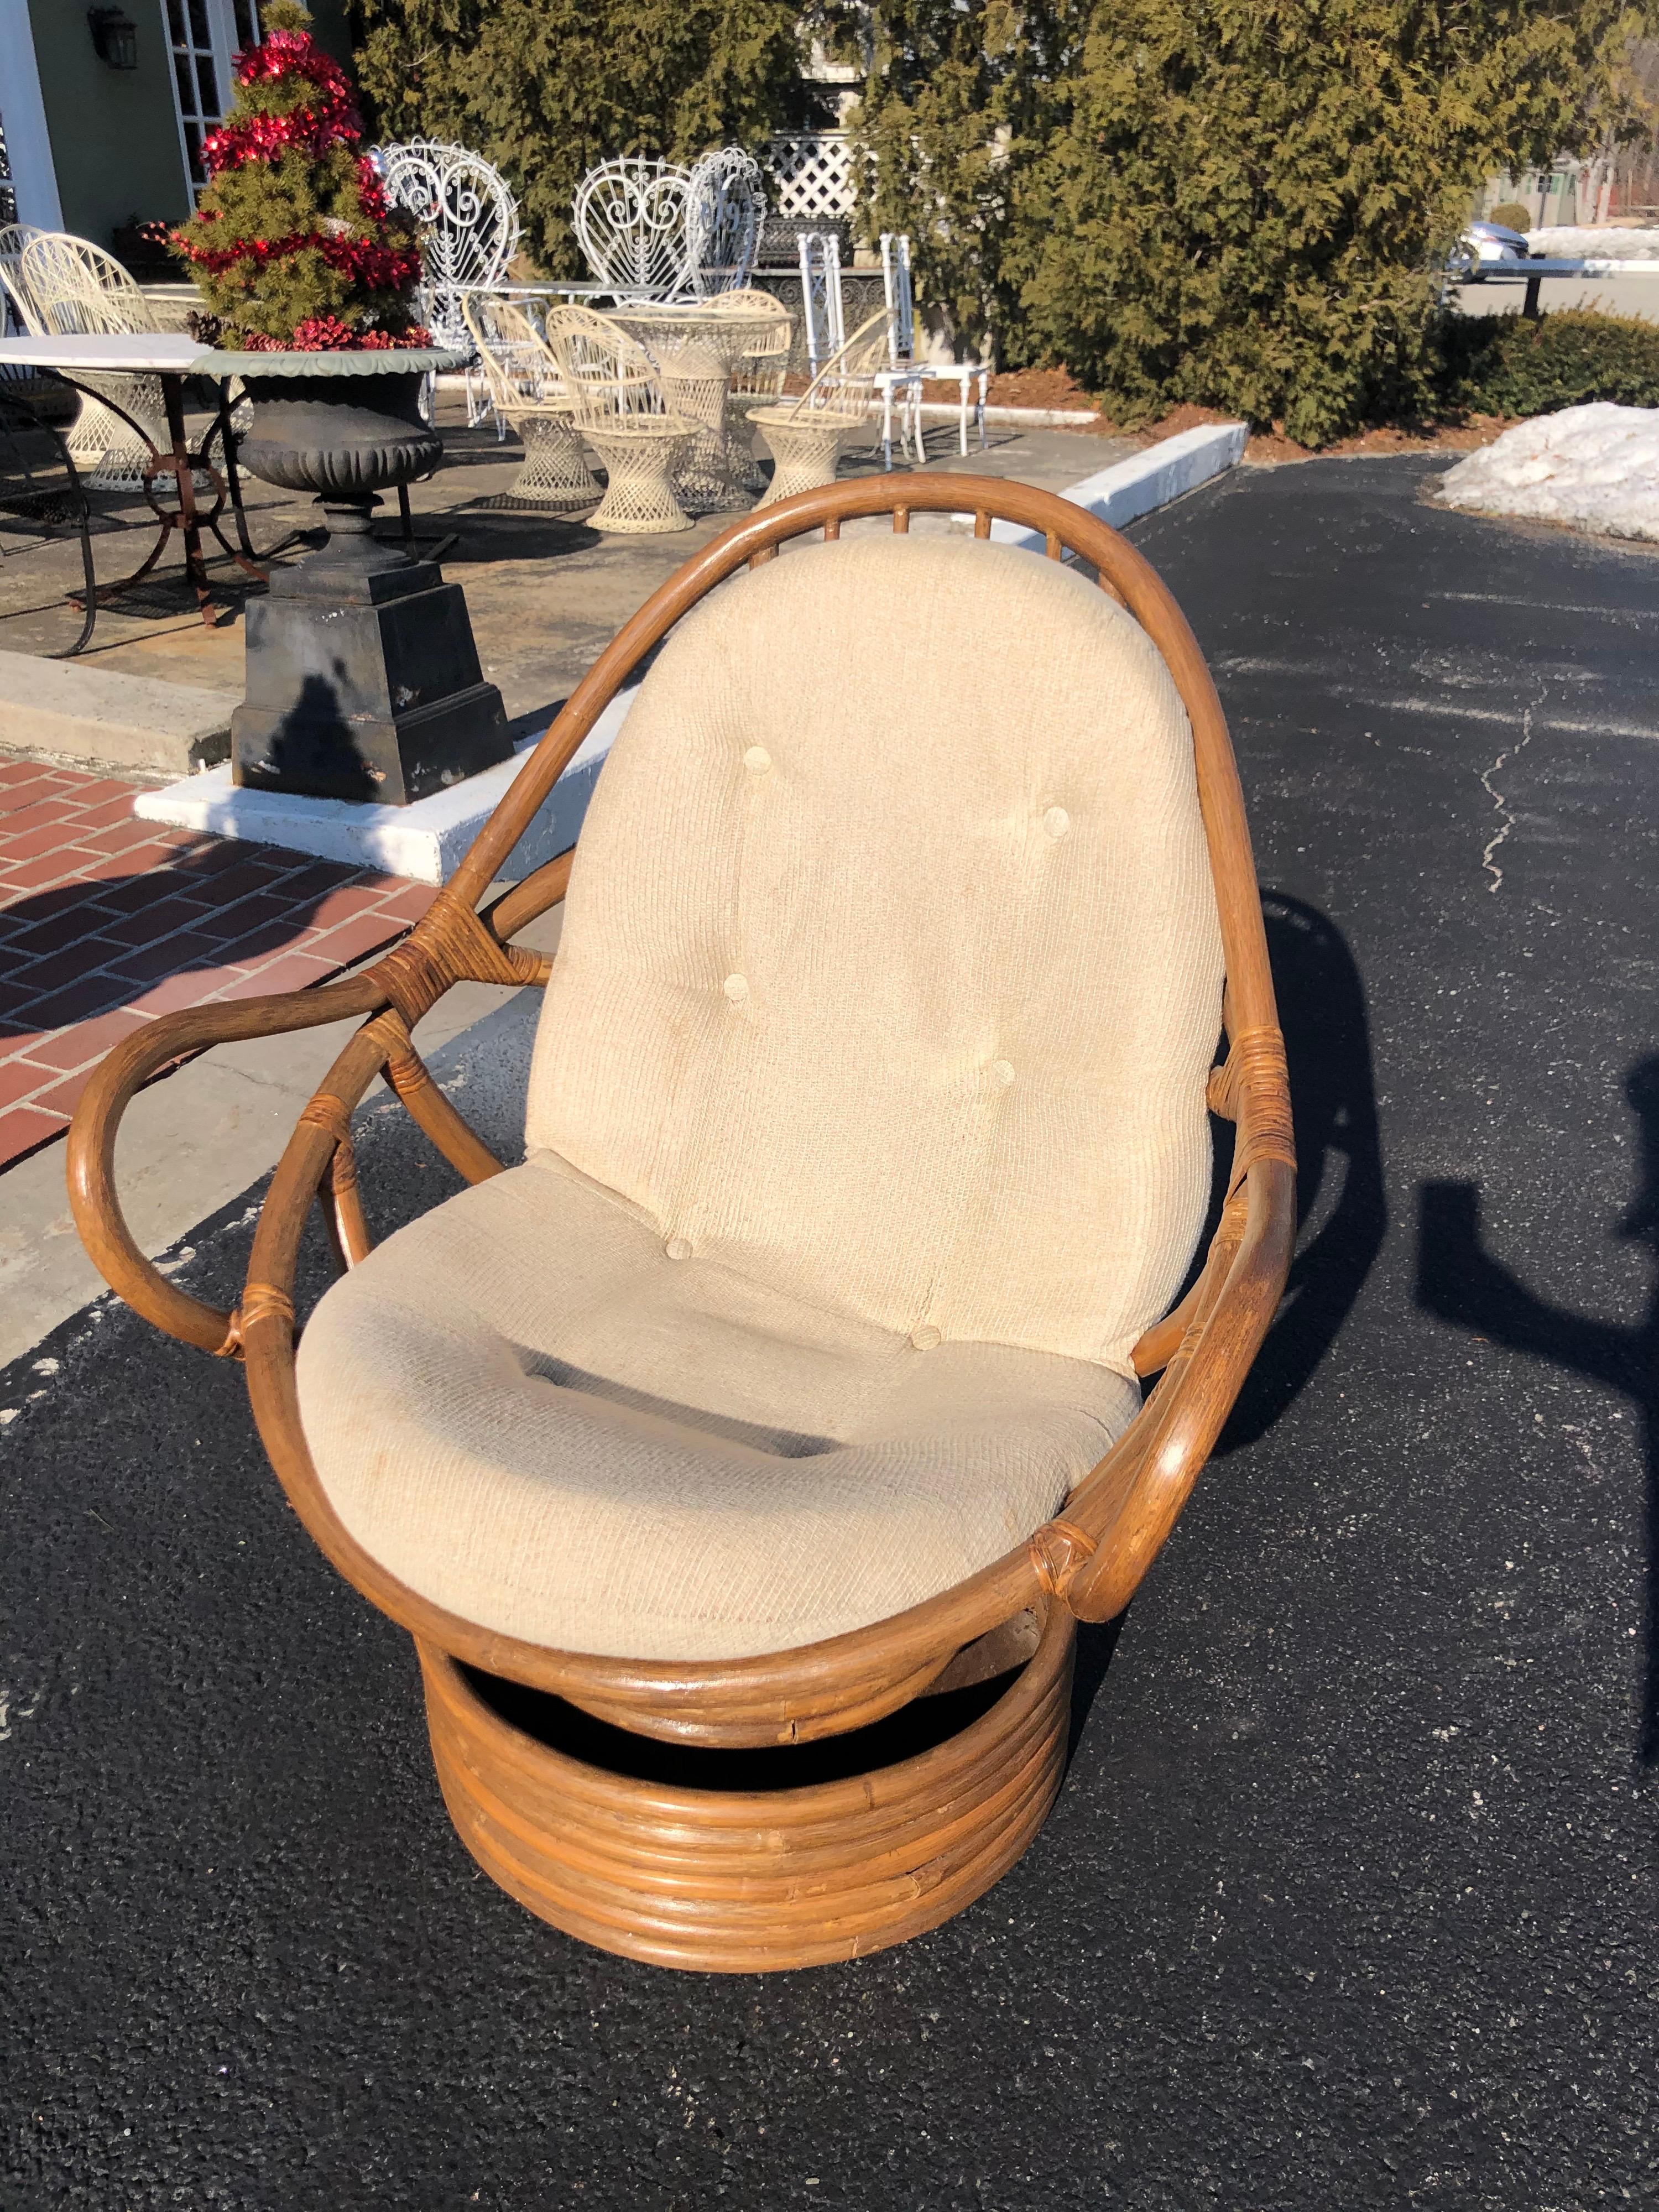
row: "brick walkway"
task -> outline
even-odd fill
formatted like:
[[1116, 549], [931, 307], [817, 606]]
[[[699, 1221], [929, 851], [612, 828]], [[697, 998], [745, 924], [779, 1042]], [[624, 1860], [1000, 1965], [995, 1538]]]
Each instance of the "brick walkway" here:
[[0, 1169], [61, 1134], [95, 1062], [125, 1035], [161, 1013], [206, 1002], [301, 988], [325, 980], [402, 934], [433, 900], [431, 888], [272, 847], [159, 829], [132, 818], [133, 786], [67, 769], [0, 763]]

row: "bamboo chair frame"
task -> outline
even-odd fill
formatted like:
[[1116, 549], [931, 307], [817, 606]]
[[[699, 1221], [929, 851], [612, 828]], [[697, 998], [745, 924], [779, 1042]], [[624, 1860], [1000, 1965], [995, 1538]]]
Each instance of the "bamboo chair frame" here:
[[[1287, 1077], [1243, 799], [1224, 714], [1202, 655], [1173, 598], [1146, 560], [1106, 525], [1058, 496], [1017, 483], [942, 475], [861, 479], [808, 493], [738, 520], [653, 593], [584, 677], [444, 890], [407, 938], [358, 975], [313, 990], [165, 1015], [118, 1046], [94, 1073], [69, 1132], [68, 1177], [75, 1218], [92, 1257], [119, 1296], [160, 1328], [211, 1354], [243, 1360], [258, 1431], [292, 1505], [333, 1565], [417, 1642], [441, 1782], [462, 1838], [492, 1876], [534, 1911], [586, 1940], [644, 1959], [700, 1969], [756, 1970], [845, 1958], [933, 1927], [979, 1894], [1019, 1856], [1044, 1818], [1061, 1778], [1074, 1623], [1120, 1614], [1173, 1528], [1274, 1316], [1295, 1240], [1295, 1170]], [[551, 963], [510, 940], [565, 896], [573, 853], [547, 862], [483, 908], [478, 907], [564, 767], [643, 656], [717, 584], [812, 532], [833, 540], [852, 519], [888, 515], [901, 535], [918, 512], [970, 513], [981, 540], [997, 517], [1041, 533], [1048, 559], [1074, 554], [1141, 625], [1168, 665], [1189, 716], [1227, 973], [1224, 1061], [1210, 1078], [1211, 1108], [1236, 1124], [1236, 1145], [1220, 1221], [1193, 1288], [1134, 1346], [1136, 1371], [1161, 1378], [1132, 1424], [1049, 1522], [967, 1581], [896, 1616], [815, 1644], [728, 1662], [639, 1662], [546, 1648], [488, 1630], [442, 1609], [394, 1578], [347, 1533], [319, 1483], [301, 1429], [295, 1373], [295, 1277], [302, 1225], [319, 1196], [348, 1265], [371, 1249], [349, 1136], [351, 1112], [380, 1073], [439, 1150], [470, 1182], [502, 1170], [430, 1078], [410, 1038], [416, 1022], [458, 981], [541, 986]], [[222, 1042], [321, 1025], [352, 1014], [362, 1021], [300, 1118], [261, 1210], [240, 1304], [227, 1313], [169, 1282], [142, 1254], [124, 1222], [113, 1176], [118, 1125], [137, 1089], [174, 1060]], [[466, 1669], [556, 1696], [598, 1719], [673, 1745], [729, 1747], [796, 1745], [862, 1728], [928, 1692], [1001, 1674], [1021, 1662], [1012, 1684], [972, 1727], [929, 1751], [849, 1780], [746, 1794], [632, 1781], [547, 1747], [502, 1719]]]

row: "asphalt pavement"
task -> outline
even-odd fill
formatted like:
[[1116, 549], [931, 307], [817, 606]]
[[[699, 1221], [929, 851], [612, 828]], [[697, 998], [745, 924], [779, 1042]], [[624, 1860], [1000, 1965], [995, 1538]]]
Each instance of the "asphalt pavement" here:
[[[254, 1438], [240, 1372], [168, 1343], [106, 1299], [0, 1375], [3, 1662], [0, 1666], [0, 2070], [5, 2212], [191, 2212], [839, 2207], [846, 2212], [1052, 2212], [1052, 2209], [1554, 2212], [1655, 2203], [1659, 1634], [1646, 1592], [1659, 1549], [1659, 556], [1436, 510], [1418, 497], [1441, 463], [1411, 456], [1237, 471], [1133, 531], [1187, 606], [1234, 719], [1291, 1059], [1306, 1223], [1291, 1298], [1214, 1462], [1124, 1622], [1084, 1637], [1074, 1759], [1053, 1818], [1024, 1862], [979, 1904], [932, 1936], [854, 1964], [757, 1980], [677, 1976], [596, 1954], [533, 1920], [479, 1875], [452, 1833], [433, 1779], [409, 1643], [331, 1574], [288, 1510]], [[531, 1011], [519, 1000], [446, 1048], [441, 1072], [483, 1127], [510, 1138]], [[364, 1125], [363, 1182], [384, 1230], [451, 1186], [396, 1110], [374, 1109]], [[228, 1299], [245, 1258], [256, 1188], [187, 1239], [179, 1279]]]

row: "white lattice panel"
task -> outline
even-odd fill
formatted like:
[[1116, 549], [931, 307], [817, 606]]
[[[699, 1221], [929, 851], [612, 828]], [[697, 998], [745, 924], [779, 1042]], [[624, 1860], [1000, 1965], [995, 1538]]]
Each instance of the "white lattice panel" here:
[[771, 141], [769, 168], [777, 185], [776, 212], [785, 216], [836, 221], [852, 214], [856, 202], [852, 149], [846, 133], [825, 133], [776, 137]]

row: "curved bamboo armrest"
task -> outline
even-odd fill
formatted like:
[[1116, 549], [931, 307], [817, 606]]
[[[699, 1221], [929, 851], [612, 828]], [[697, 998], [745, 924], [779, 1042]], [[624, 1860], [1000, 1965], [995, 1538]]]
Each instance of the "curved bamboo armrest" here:
[[541, 956], [501, 943], [498, 931], [518, 929], [562, 896], [570, 857], [562, 854], [497, 900], [483, 917], [444, 892], [409, 935], [356, 976], [300, 992], [187, 1009], [160, 1018], [117, 1046], [98, 1066], [72, 1117], [67, 1140], [66, 1174], [72, 1214], [90, 1256], [115, 1291], [147, 1320], [180, 1340], [218, 1356], [240, 1356], [237, 1315], [199, 1300], [168, 1281], [141, 1251], [125, 1219], [116, 1188], [113, 1156], [121, 1118], [136, 1092], [164, 1066], [218, 1044], [318, 1027], [353, 1016], [395, 1015], [380, 1040], [382, 1061], [407, 1044], [409, 1030], [454, 982], [467, 979], [508, 985], [545, 982], [549, 963]]
[[1042, 1546], [1052, 1584], [1080, 1620], [1104, 1620], [1121, 1612], [1165, 1541], [1206, 1461], [1277, 1310], [1292, 1254], [1296, 1229], [1295, 1169], [1283, 1158], [1269, 1158], [1251, 1167], [1223, 1218], [1194, 1315], [1161, 1383], [1128, 1431], [1076, 1490]]
[[1207, 1102], [1213, 1112], [1237, 1123], [1234, 1158], [1222, 1218], [1199, 1278], [1173, 1311], [1142, 1335], [1130, 1358], [1142, 1377], [1164, 1369], [1163, 1380], [1125, 1434], [1072, 1494], [1064, 1512], [1032, 1540], [1040, 1575], [1083, 1620], [1106, 1620], [1121, 1611], [1167, 1538], [1218, 1437], [1276, 1312], [1292, 1255], [1297, 1227], [1295, 1149], [1283, 1039], [1275, 1022], [1235, 1030], [1225, 1062], [1210, 1075]]

